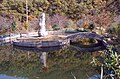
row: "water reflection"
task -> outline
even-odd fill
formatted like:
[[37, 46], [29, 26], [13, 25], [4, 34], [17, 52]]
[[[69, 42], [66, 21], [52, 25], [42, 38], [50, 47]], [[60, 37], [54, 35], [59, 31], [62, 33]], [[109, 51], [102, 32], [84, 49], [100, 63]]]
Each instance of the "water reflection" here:
[[97, 53], [87, 53], [78, 51], [75, 49], [69, 47], [57, 50], [45, 52], [39, 51], [28, 51], [17, 49], [15, 49], [10, 46], [1, 46], [0, 49], [0, 73], [2, 74], [15, 75], [19, 77], [23, 77], [31, 79], [73, 79], [71, 73], [71, 72], [79, 79], [86, 79], [88, 78], [87, 75], [92, 76], [94, 72], [91, 66], [90, 67], [90, 62], [92, 58], [92, 56], [99, 54]]
[[15, 46], [13, 48], [22, 50], [31, 51], [41, 52], [39, 51], [44, 52], [48, 52], [57, 50], [67, 47], [65, 46], [60, 46], [54, 47], [42, 48], [28, 48]]
[[29, 78], [17, 77], [13, 76], [9, 76], [2, 74], [0, 74], [0, 79], [27, 79]]
[[46, 72], [48, 68], [46, 61], [47, 63], [46, 59], [47, 61], [47, 55], [46, 57], [47, 53], [46, 52], [42, 52], [42, 56], [41, 54], [40, 58], [43, 65], [43, 68]]

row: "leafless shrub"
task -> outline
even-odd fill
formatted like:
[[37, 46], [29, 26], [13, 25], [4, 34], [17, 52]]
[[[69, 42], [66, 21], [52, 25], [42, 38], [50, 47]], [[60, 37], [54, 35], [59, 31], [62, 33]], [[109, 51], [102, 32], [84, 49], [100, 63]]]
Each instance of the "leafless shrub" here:
[[57, 14], [53, 16], [51, 20], [51, 24], [53, 28], [55, 26], [59, 28], [64, 28], [65, 27], [68, 20], [68, 18], [67, 17], [62, 15]]

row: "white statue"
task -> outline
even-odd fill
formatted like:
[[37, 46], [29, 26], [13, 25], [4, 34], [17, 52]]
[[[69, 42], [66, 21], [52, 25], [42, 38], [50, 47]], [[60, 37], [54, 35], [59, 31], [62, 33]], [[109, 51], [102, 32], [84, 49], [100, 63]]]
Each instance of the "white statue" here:
[[40, 58], [42, 63], [44, 67], [47, 67], [46, 60], [46, 52], [42, 52], [42, 54]]
[[48, 32], [46, 31], [45, 24], [45, 13], [42, 13], [41, 17], [40, 15], [40, 20], [39, 24], [40, 28], [38, 32], [39, 37], [40, 36], [44, 36], [48, 35]]

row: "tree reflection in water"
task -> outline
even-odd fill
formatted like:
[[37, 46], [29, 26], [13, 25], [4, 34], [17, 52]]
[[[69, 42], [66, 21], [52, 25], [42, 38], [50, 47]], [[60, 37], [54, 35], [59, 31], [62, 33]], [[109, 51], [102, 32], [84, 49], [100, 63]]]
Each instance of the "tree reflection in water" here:
[[93, 54], [94, 55], [98, 53], [87, 53], [78, 51], [71, 48], [65, 48], [49, 52], [33, 51], [28, 51], [16, 49], [11, 48], [13, 47], [7, 46], [1, 46], [0, 49], [0, 73], [3, 74], [9, 75], [13, 76], [24, 77], [31, 79], [63, 79], [72, 79], [71, 75], [71, 71], [78, 79], [86, 79], [88, 78], [87, 75], [92, 76], [94, 72], [92, 68], [91, 67], [90, 62], [92, 58]]

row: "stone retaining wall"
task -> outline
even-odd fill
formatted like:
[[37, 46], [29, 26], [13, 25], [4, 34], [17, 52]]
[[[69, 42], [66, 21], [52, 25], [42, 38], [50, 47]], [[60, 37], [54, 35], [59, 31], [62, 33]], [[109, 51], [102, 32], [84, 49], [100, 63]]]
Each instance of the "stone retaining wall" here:
[[14, 46], [27, 47], [39, 48], [46, 47], [52, 47], [59, 46], [67, 44], [71, 43], [70, 42], [69, 40], [65, 40], [61, 41], [51, 41], [38, 43], [34, 43], [30, 42], [32, 43], [26, 42], [13, 41], [13, 44]]

